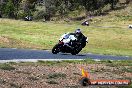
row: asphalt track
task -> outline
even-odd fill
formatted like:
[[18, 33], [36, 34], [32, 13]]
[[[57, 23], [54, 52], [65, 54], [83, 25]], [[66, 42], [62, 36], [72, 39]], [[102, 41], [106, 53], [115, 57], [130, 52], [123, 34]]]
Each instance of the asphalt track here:
[[4, 61], [8, 60], [6, 61], [11, 60], [39, 60], [37, 59], [46, 60], [69, 60], [67, 59], [73, 60], [71, 59], [76, 60], [76, 59], [78, 60], [87, 59], [91, 58], [89, 59], [102, 60], [132, 60], [132, 57], [124, 56], [119, 56], [107, 55], [91, 54], [84, 53], [80, 53], [77, 55], [72, 55], [69, 53], [70, 54], [60, 53], [56, 54], [52, 54], [51, 51], [45, 50], [38, 50], [22, 49], [18, 49], [4, 48], [0, 48], [0, 62], [4, 60]]

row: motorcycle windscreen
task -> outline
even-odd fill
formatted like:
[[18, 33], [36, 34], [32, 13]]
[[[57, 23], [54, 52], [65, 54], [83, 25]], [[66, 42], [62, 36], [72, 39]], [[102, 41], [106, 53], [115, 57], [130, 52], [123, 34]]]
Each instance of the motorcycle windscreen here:
[[69, 34], [67, 33], [66, 33], [62, 35], [59, 40], [60, 40], [60, 41], [64, 39], [68, 39], [69, 38]]

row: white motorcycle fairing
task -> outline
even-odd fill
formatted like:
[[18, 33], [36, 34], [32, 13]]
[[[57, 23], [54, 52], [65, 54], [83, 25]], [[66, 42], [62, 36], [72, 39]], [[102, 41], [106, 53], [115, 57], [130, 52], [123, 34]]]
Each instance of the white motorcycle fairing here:
[[70, 33], [66, 33], [64, 34], [63, 34], [59, 40], [59, 41], [63, 41], [64, 44], [68, 44], [71, 40], [73, 41], [78, 39], [73, 35], [68, 34]]

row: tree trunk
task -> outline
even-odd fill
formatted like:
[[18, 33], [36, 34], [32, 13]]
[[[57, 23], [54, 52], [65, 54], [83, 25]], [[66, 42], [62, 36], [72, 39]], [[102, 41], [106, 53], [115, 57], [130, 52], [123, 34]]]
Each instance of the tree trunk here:
[[126, 0], [126, 2], [124, 3], [129, 4], [130, 2], [130, 0]]
[[114, 7], [114, 0], [111, 0], [111, 8], [113, 11]]

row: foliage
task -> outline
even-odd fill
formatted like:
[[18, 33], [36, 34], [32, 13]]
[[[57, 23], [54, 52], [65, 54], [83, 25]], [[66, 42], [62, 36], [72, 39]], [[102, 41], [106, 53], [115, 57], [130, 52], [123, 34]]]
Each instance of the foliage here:
[[12, 0], [9, 0], [6, 5], [5, 8], [5, 14], [10, 18], [14, 17], [14, 14], [15, 8], [13, 3]]
[[[111, 5], [111, 9], [114, 9], [119, 0], [8, 0], [4, 0], [4, 3], [1, 4], [0, 10], [2, 11], [4, 7], [3, 15], [5, 15], [11, 18], [20, 18], [24, 17], [28, 15], [31, 16], [35, 16], [35, 19], [42, 19], [44, 18], [46, 20], [50, 20], [52, 16], [53, 17], [58, 16], [63, 17], [67, 17], [68, 15], [69, 14], [74, 11], [79, 10], [79, 11], [81, 10], [80, 7], [85, 9], [86, 13], [86, 15], [92, 15], [96, 13], [96, 15], [99, 14], [101, 14], [102, 9], [107, 5], [109, 4]], [[40, 7], [41, 5], [43, 9], [37, 9], [37, 7]], [[37, 16], [38, 14], [38, 18]]]
[[44, 19], [45, 14], [46, 15], [45, 11], [41, 10], [40, 11], [36, 11], [33, 15], [34, 19], [36, 20], [40, 19]]

